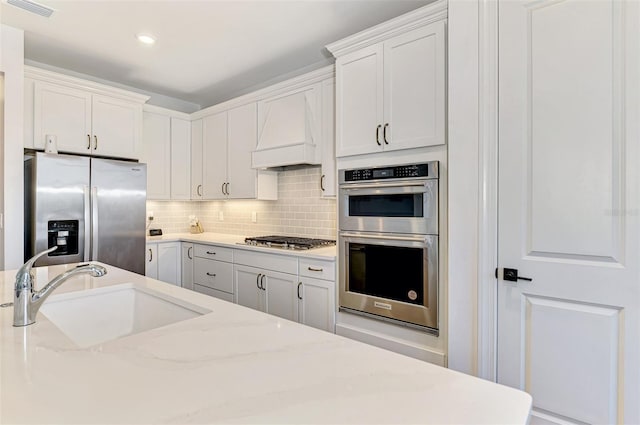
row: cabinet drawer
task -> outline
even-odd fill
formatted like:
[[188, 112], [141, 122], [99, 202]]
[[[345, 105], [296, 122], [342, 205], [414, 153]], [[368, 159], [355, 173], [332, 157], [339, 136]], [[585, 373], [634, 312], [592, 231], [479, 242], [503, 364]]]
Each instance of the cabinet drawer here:
[[194, 283], [199, 285], [233, 294], [233, 265], [229, 263], [201, 258], [196, 257], [194, 261]]
[[233, 294], [221, 291], [196, 284], [194, 284], [193, 291], [197, 292], [230, 302], [233, 302]]
[[297, 275], [298, 258], [285, 255], [272, 254], [238, 249], [234, 252], [235, 264], [239, 264], [251, 266], [256, 268]]
[[299, 275], [302, 276], [334, 281], [336, 280], [335, 271], [335, 262], [311, 259], [299, 258]]
[[202, 245], [196, 244], [194, 246], [195, 256], [198, 257], [211, 259], [228, 262], [232, 262], [233, 258], [233, 249], [212, 245]]

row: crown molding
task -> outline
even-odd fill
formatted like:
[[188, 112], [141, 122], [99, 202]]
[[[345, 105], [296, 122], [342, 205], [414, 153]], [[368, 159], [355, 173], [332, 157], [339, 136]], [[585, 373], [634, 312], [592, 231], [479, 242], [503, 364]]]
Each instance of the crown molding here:
[[372, 45], [380, 42], [400, 34], [429, 24], [435, 22], [447, 19], [448, 15], [448, 0], [439, 0], [433, 3], [402, 15], [325, 46], [336, 58]]

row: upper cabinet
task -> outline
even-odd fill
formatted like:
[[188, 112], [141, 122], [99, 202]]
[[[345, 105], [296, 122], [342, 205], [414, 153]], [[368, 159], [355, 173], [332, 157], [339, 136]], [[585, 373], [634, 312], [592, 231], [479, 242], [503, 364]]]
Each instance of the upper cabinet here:
[[328, 46], [329, 50], [336, 56], [336, 153], [338, 157], [445, 144], [446, 82], [445, 74], [446, 60], [446, 4], [439, 2], [387, 22]]
[[191, 193], [192, 199], [212, 200], [221, 199], [277, 199], [277, 172], [254, 170], [251, 165], [251, 153], [255, 150], [257, 139], [257, 118], [256, 101], [247, 104], [219, 111], [192, 122], [192, 178]]
[[58, 151], [81, 154], [132, 159], [139, 159], [141, 153], [143, 116], [142, 106], [149, 97], [95, 83], [31, 67], [26, 67], [25, 92], [25, 148], [44, 149], [47, 138], [54, 139]]

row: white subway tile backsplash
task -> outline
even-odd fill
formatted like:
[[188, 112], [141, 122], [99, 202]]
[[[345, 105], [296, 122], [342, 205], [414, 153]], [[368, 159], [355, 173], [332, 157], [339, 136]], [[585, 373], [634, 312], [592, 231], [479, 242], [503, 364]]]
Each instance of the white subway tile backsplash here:
[[[162, 228], [164, 233], [189, 232], [189, 215], [197, 216], [206, 231], [211, 232], [252, 236], [271, 234], [280, 234], [296, 236], [327, 238], [335, 239], [336, 235], [336, 199], [322, 199], [319, 182], [321, 175], [320, 166], [287, 170], [279, 172], [278, 201], [235, 200], [217, 201], [147, 201], [147, 211], [154, 211], [154, 219], [150, 224], [149, 228]], [[258, 222], [252, 223], [252, 214], [255, 210]], [[224, 221], [219, 220], [219, 211], [223, 211]]]

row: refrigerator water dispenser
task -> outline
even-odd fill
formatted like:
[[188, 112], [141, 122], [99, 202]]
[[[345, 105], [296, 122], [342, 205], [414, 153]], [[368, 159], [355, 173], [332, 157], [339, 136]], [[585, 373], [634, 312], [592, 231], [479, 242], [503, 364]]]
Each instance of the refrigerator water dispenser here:
[[51, 248], [57, 245], [57, 249], [47, 255], [51, 256], [74, 255], [78, 254], [79, 236], [79, 220], [57, 220], [57, 221], [48, 221], [48, 247]]

